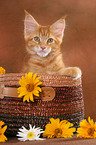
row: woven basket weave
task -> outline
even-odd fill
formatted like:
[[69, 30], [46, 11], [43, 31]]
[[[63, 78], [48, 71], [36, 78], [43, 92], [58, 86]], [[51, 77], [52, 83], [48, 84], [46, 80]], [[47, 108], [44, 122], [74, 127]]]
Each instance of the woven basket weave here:
[[[45, 125], [49, 122], [49, 120], [51, 117], [56, 118], [60, 118], [60, 120], [67, 120], [74, 124], [75, 127], [78, 127], [79, 123], [83, 118], [84, 120], [84, 105], [82, 89], [82, 83], [81, 78], [77, 80], [74, 80], [70, 77], [65, 76], [61, 75], [53, 75], [39, 74], [37, 75], [41, 77], [40, 81], [42, 81], [41, 89], [45, 87], [49, 87], [55, 90], [55, 96], [53, 100], [49, 101], [43, 101], [40, 99], [35, 99], [34, 102], [23, 102], [22, 99], [23, 98], [11, 97], [7, 95], [3, 97], [5, 98], [0, 98], [0, 120], [3, 120], [8, 126], [8, 128], [6, 132], [7, 135], [14, 136], [16, 135], [19, 128], [21, 128], [21, 126], [24, 126], [28, 128], [29, 124], [35, 125], [36, 127], [40, 127], [44, 129]], [[18, 88], [19, 86], [19, 80], [23, 74], [24, 73], [17, 73], [19, 74], [14, 73], [10, 73], [8, 74], [0, 75], [0, 84], [2, 87], [2, 83], [5, 87], [14, 88]]]

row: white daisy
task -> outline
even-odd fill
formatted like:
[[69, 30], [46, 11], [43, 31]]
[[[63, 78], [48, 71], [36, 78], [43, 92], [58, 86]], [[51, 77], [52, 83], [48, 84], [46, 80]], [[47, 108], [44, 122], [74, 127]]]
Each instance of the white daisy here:
[[28, 131], [23, 125], [22, 128], [20, 128], [17, 135], [15, 135], [21, 138], [18, 138], [18, 140], [23, 141], [30, 140], [28, 141], [41, 140], [45, 140], [40, 138], [39, 138], [41, 133], [45, 132], [44, 131], [38, 127], [39, 128], [35, 128], [35, 126], [33, 126], [33, 129], [30, 123], [29, 125], [30, 129]]

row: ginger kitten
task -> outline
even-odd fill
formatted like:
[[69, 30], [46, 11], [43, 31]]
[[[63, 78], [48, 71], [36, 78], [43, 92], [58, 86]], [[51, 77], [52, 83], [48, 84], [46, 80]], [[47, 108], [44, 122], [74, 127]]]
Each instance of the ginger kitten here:
[[24, 35], [26, 44], [26, 49], [27, 51], [30, 55], [30, 57], [26, 65], [24, 66], [22, 71], [25, 72], [43, 73], [52, 74], [67, 75], [72, 77], [75, 79], [77, 79], [82, 76], [80, 75], [82, 74], [80, 69], [77, 67], [65, 67], [63, 60], [62, 55], [60, 51], [60, 47], [64, 33], [65, 25], [65, 17], [63, 17], [54, 23], [50, 26], [42, 26], [36, 22], [32, 15], [25, 11], [24, 31]]

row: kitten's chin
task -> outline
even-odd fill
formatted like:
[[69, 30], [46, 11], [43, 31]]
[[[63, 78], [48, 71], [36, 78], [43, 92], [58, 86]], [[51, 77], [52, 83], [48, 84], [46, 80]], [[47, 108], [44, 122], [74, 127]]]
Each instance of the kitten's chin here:
[[48, 52], [44, 53], [46, 52], [37, 52], [37, 55], [41, 57], [45, 57], [50, 53]]

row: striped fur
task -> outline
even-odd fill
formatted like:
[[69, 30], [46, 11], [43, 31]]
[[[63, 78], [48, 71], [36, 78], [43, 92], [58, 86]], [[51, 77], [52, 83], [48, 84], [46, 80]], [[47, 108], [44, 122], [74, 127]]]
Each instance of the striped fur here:
[[[59, 74], [63, 75], [63, 74], [72, 76], [73, 77], [78, 78], [78, 75], [80, 78], [81, 72], [80, 68], [74, 67], [75, 68], [71, 67], [65, 68], [65, 66], [63, 60], [62, 55], [60, 51], [60, 44], [62, 43], [62, 39], [64, 34], [65, 24], [65, 19], [64, 17], [60, 19], [50, 26], [43, 26], [39, 25], [31, 15], [27, 12], [26, 12], [24, 24], [24, 34], [26, 45], [26, 49], [29, 54], [30, 54], [30, 58], [29, 59], [25, 66], [23, 68], [23, 72], [32, 72], [52, 74]], [[52, 42], [50, 42], [50, 37], [51, 39]]]

